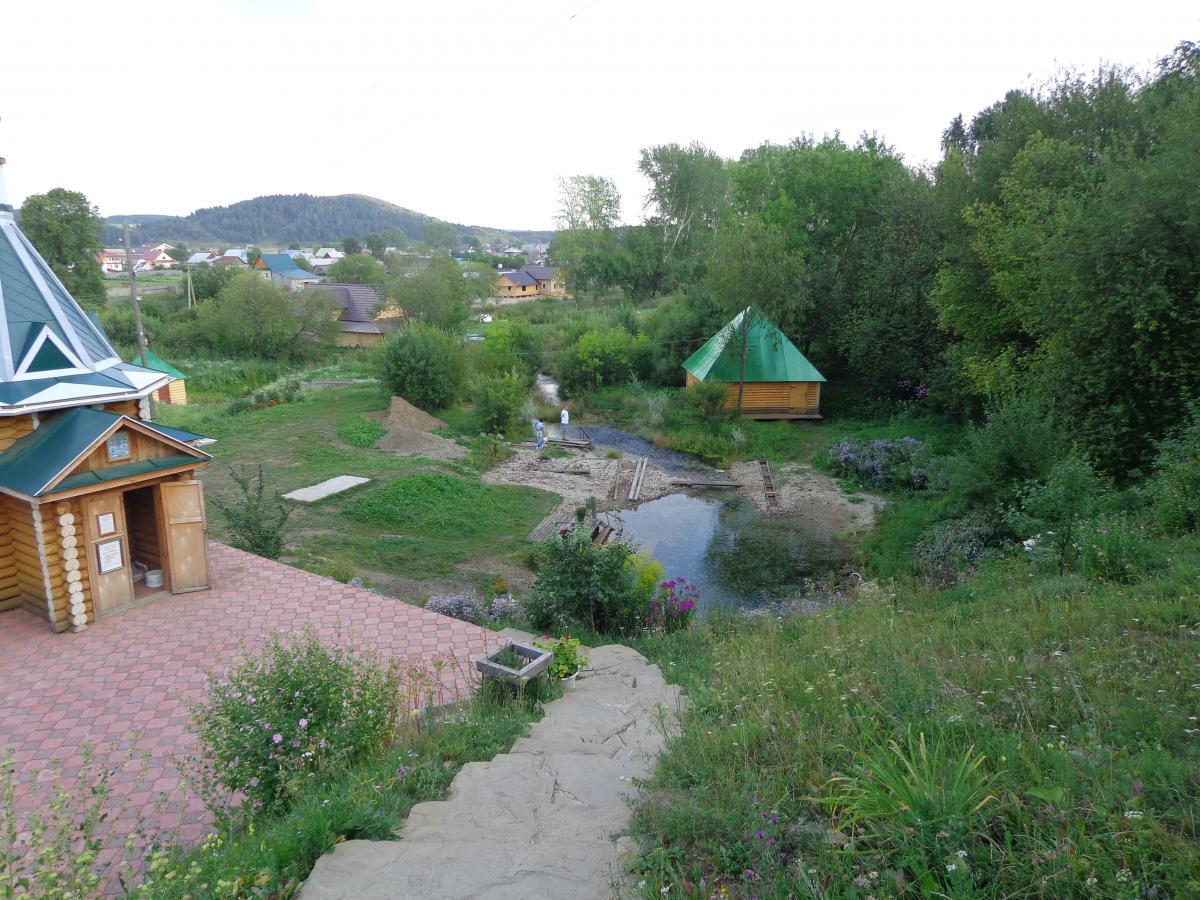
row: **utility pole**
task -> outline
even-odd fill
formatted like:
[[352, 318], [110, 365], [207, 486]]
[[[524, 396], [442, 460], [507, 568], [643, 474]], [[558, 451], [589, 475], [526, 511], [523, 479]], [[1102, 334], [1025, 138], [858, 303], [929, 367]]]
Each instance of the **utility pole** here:
[[[139, 299], [136, 287], [136, 277], [134, 260], [130, 243], [128, 222], [124, 222], [122, 226], [127, 268], [129, 273], [130, 287], [130, 300], [133, 312], [138, 344], [140, 361], [143, 368], [148, 368], [147, 351], [147, 345], [143, 325]], [[152, 394], [148, 396], [151, 422], [155, 413], [155, 402]]]

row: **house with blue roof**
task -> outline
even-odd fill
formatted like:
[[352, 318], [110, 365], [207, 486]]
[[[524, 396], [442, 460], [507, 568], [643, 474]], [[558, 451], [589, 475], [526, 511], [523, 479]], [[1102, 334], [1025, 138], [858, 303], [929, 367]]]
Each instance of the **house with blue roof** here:
[[319, 283], [320, 279], [317, 275], [300, 268], [296, 263], [294, 258], [286, 253], [278, 253], [268, 254], [264, 253], [255, 261], [254, 268], [260, 272], [265, 280], [270, 280], [282, 289], [290, 291], [303, 289], [306, 285]]
[[202, 436], [152, 422], [150, 396], [175, 380], [173, 373], [126, 363], [119, 357], [96, 320], [86, 315], [18, 226], [2, 185], [4, 160], [0, 158], [0, 616], [22, 607], [44, 618], [55, 631], [82, 630], [91, 622], [162, 590], [180, 593], [208, 588], [207, 536], [202, 488], [196, 472], [211, 459], [199, 446]]

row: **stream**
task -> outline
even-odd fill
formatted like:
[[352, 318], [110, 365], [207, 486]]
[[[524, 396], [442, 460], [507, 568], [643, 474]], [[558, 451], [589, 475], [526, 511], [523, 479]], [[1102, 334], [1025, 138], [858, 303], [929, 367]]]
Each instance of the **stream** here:
[[[699, 610], [758, 606], [789, 593], [805, 578], [819, 577], [851, 561], [850, 548], [819, 522], [800, 516], [766, 516], [746, 499], [717, 490], [691, 490], [642, 503], [635, 509], [622, 509], [611, 515], [626, 540], [662, 563], [669, 578], [684, 577], [700, 591]], [[584, 423], [584, 428], [598, 451], [615, 450], [630, 456], [644, 456], [671, 475], [716, 478], [727, 476], [696, 455], [657, 446], [641, 437], [612, 426]], [[549, 401], [558, 403], [558, 386], [549, 376], [538, 374], [538, 388]]]

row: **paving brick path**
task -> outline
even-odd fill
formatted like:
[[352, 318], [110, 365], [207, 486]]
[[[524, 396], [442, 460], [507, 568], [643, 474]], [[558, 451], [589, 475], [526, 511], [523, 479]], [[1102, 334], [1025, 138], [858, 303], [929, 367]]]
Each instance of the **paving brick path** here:
[[[0, 753], [11, 747], [24, 779], [58, 758], [65, 780], [76, 778], [84, 761], [83, 743], [101, 749], [115, 742], [119, 759], [149, 753], [149, 772], [141, 787], [133, 790], [137, 766], [130, 764], [117, 776], [115, 794], [130, 804], [129, 816], [105, 824], [115, 836], [126, 833], [135, 813], [150, 813], [161, 794], [168, 802], [154, 817], [154, 824], [188, 842], [199, 838], [209, 823], [200, 800], [182, 789], [171, 757], [185, 752], [192, 738], [185, 730], [189, 704], [203, 693], [206, 670], [233, 663], [272, 635], [299, 633], [310, 623], [321, 638], [348, 647], [376, 650], [383, 656], [429, 672], [435, 659], [443, 662], [434, 700], [449, 700], [465, 694], [473, 685], [472, 659], [499, 647], [504, 639], [487, 630], [211, 542], [212, 590], [159, 598], [96, 623], [80, 634], [52, 634], [45, 621], [23, 610], [0, 614]], [[27, 784], [18, 795], [18, 808], [29, 805]]]

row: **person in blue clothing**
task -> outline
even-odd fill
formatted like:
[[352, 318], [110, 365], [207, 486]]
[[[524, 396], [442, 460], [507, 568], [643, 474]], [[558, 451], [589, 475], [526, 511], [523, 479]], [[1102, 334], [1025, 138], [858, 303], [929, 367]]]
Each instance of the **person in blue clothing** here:
[[542, 419], [540, 417], [535, 420], [534, 426], [535, 444], [538, 451], [544, 450], [545, 446], [545, 427]]

